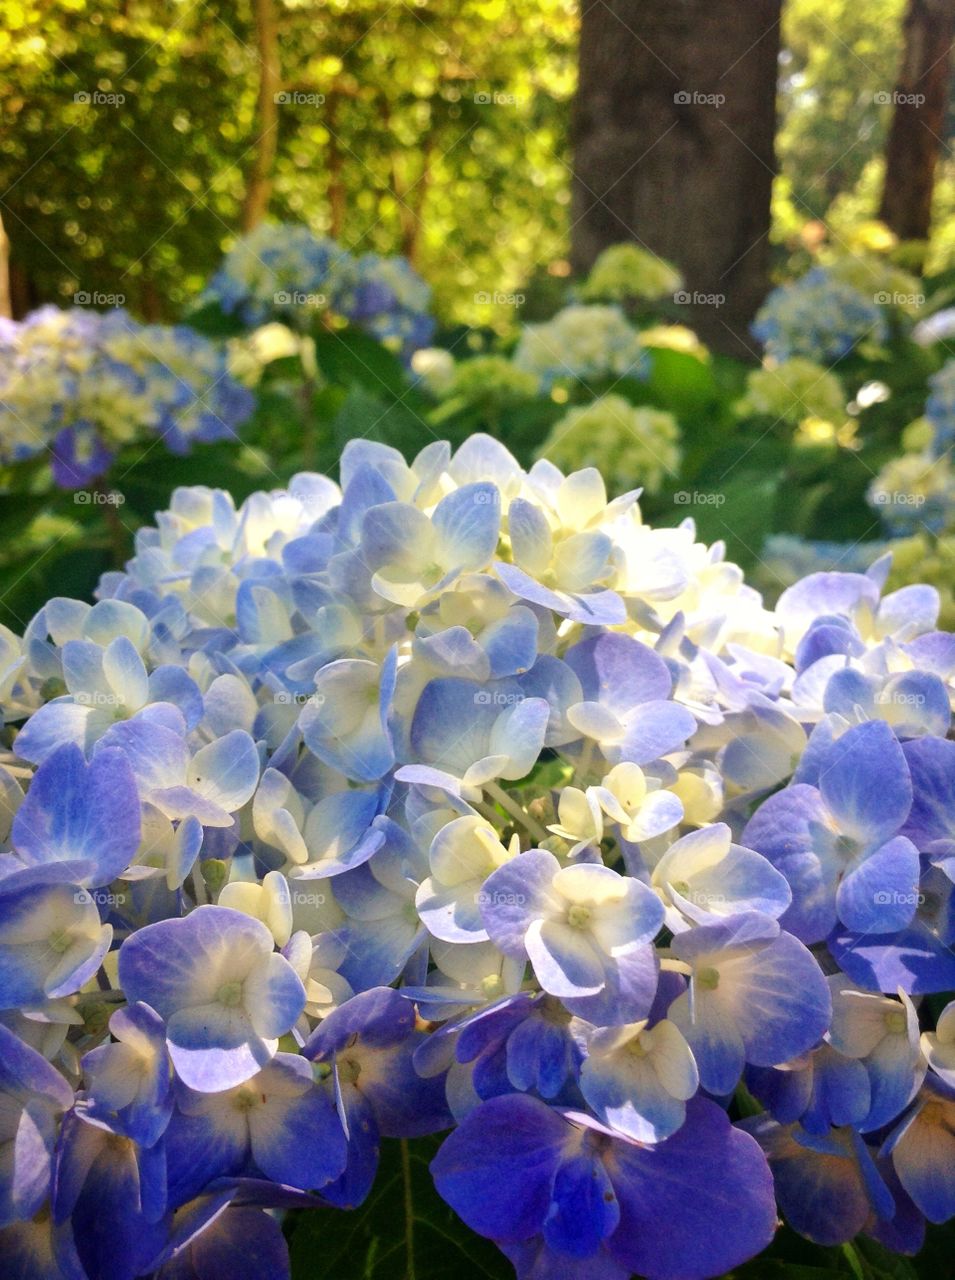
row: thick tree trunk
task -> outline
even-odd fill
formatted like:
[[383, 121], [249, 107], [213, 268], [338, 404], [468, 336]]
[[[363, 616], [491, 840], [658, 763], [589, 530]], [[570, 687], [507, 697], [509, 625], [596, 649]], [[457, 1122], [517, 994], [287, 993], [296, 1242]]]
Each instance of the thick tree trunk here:
[[909, 0], [904, 23], [904, 50], [896, 91], [892, 94], [893, 116], [886, 147], [886, 168], [879, 216], [901, 240], [928, 240], [936, 166], [945, 143], [944, 132], [950, 92], [952, 42], [955, 37], [955, 0]]
[[12, 307], [10, 261], [10, 245], [3, 223], [2, 216], [0, 216], [0, 318], [10, 318], [13, 314]]
[[770, 203], [775, 164], [774, 152], [780, 0], [582, 0], [579, 84], [574, 113], [573, 256], [575, 268], [585, 271], [604, 247], [631, 239], [679, 265], [685, 276], [685, 317], [713, 348], [746, 357], [756, 350], [747, 328], [768, 288]]
[[276, 14], [272, 0], [253, 0], [257, 38], [257, 51], [260, 65], [258, 97], [255, 126], [258, 132], [254, 146], [254, 157], [244, 199], [241, 219], [243, 232], [252, 230], [265, 218], [272, 193], [273, 173], [278, 141], [278, 118], [281, 75]]

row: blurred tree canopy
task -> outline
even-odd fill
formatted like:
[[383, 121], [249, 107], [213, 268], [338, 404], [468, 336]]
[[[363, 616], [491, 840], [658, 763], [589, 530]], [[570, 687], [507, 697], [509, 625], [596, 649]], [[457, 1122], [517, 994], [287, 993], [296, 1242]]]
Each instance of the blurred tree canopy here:
[[[563, 252], [568, 184], [566, 153], [567, 102], [574, 87], [575, 17], [571, 0], [427, 0], [397, 5], [378, 0], [269, 0], [277, 30], [281, 88], [276, 105], [276, 156], [270, 215], [300, 219], [358, 250], [405, 251], [436, 287], [441, 311], [474, 314], [474, 294], [506, 292]], [[170, 0], [4, 0], [0, 4], [0, 97], [5, 128], [0, 151], [0, 205], [13, 247], [15, 306], [82, 293], [125, 296], [129, 306], [152, 319], [170, 316], [202, 285], [236, 228], [262, 130], [256, 108], [261, 62], [252, 5]]]
[[[269, 216], [299, 219], [360, 251], [407, 252], [434, 286], [442, 318], [507, 327], [518, 315], [514, 306], [475, 302], [477, 295], [507, 295], [535, 277], [566, 272], [570, 221], [569, 107], [576, 81], [578, 5], [570, 0], [242, 0], [0, 0], [0, 209], [12, 246], [14, 305], [19, 314], [42, 301], [65, 300], [77, 292], [124, 299], [146, 318], [170, 318], [195, 295], [240, 227], [257, 156], [275, 143]], [[879, 204], [881, 162], [899, 61], [904, 0], [784, 0], [775, 239], [792, 238], [808, 218], [873, 217]], [[955, 246], [955, 165], [946, 156], [936, 192], [936, 256]], [[274, 25], [278, 66], [271, 124], [261, 103], [261, 13]]]

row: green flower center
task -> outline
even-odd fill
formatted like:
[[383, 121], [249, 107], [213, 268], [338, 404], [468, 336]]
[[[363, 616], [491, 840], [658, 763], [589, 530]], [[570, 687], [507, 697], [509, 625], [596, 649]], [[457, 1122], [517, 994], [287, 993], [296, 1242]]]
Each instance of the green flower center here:
[[217, 993], [217, 999], [219, 1003], [229, 1008], [234, 1008], [240, 1004], [242, 997], [242, 983], [235, 981], [221, 985]]
[[697, 986], [705, 990], [714, 990], [718, 987], [720, 976], [717, 969], [711, 966], [707, 966], [702, 968], [696, 973], [695, 978]]

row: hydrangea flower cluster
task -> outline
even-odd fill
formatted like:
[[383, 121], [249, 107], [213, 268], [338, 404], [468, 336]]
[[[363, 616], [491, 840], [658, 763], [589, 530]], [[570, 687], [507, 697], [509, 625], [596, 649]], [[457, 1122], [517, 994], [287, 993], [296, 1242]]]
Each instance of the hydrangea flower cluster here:
[[670, 295], [681, 288], [682, 277], [678, 269], [667, 261], [633, 243], [621, 243], [607, 248], [597, 258], [579, 291], [581, 299], [586, 302], [625, 303], [632, 300], [656, 301]]
[[644, 489], [651, 494], [657, 492], [668, 479], [676, 476], [680, 463], [680, 430], [676, 419], [668, 412], [644, 406], [633, 406], [623, 397], [612, 393], [597, 398], [590, 404], [570, 410], [554, 424], [539, 453], [562, 470], [573, 471], [602, 464], [606, 478], [613, 488], [624, 487], [638, 477]]
[[955, 523], [955, 476], [947, 457], [938, 457], [929, 452], [905, 452], [887, 463], [868, 487], [867, 500], [890, 534], [895, 537], [906, 537], [923, 529], [939, 534]]
[[546, 322], [524, 326], [513, 356], [517, 368], [536, 376], [546, 390], [560, 382], [587, 382], [601, 379], [626, 377], [642, 380], [649, 374], [649, 358], [637, 333], [617, 306], [593, 305], [568, 305]]
[[815, 267], [798, 280], [778, 287], [771, 292], [763, 304], [752, 327], [753, 334], [764, 346], [767, 354], [780, 361], [800, 357], [823, 364], [829, 364], [842, 358], [864, 341], [878, 343], [886, 341], [888, 330], [885, 316], [872, 296], [863, 293], [825, 268]]
[[159, 438], [173, 453], [187, 454], [194, 442], [233, 438], [254, 409], [253, 395], [229, 374], [226, 351], [186, 326], [141, 325], [120, 308], [103, 314], [78, 308], [67, 311], [45, 306], [19, 322], [0, 320], [0, 461], [17, 462], [49, 451], [54, 482], [62, 488], [81, 488], [104, 474], [118, 448], [145, 437]]
[[237, 241], [207, 285], [200, 302], [217, 304], [226, 314], [235, 315], [250, 328], [277, 319], [299, 330], [310, 327], [316, 318], [332, 314], [359, 326], [408, 359], [413, 351], [428, 344], [434, 334], [434, 322], [430, 315], [431, 290], [405, 259], [368, 253], [355, 257], [332, 239], [318, 236], [300, 224], [264, 223]]
[[854, 288], [859, 293], [876, 301], [878, 305], [893, 308], [906, 315], [913, 316], [919, 312], [925, 301], [923, 281], [882, 254], [864, 253], [843, 253], [835, 256], [826, 263], [826, 269], [838, 280]]
[[929, 379], [930, 393], [925, 406], [925, 415], [933, 428], [934, 436], [930, 447], [936, 457], [941, 457], [950, 452], [955, 442], [955, 358], [946, 362], [942, 369]]
[[[864, 1231], [903, 1253], [917, 1249], [925, 1225], [955, 1214], [953, 1005], [934, 1023], [925, 996], [955, 987], [955, 744], [951, 740], [955, 637], [936, 630], [937, 593], [921, 586], [884, 594], [887, 565], [802, 579], [769, 611], [719, 547], [700, 544], [691, 519], [669, 530], [647, 527], [632, 492], [610, 500], [596, 469], [565, 474], [544, 460], [525, 472], [499, 442], [477, 435], [457, 450], [431, 443], [410, 464], [385, 445], [352, 440], [341, 459], [341, 486], [312, 473], [236, 507], [223, 491], [179, 489], [124, 571], [105, 575], [95, 605], [53, 598], [19, 637], [4, 633], [3, 851], [0, 855], [0, 1248], [14, 1275], [55, 1280], [203, 1277], [288, 1274], [273, 1207], [359, 1205], [374, 1181], [380, 1140], [450, 1130], [431, 1166], [437, 1190], [473, 1230], [497, 1242], [523, 1280], [701, 1280], [735, 1267], [770, 1243], [780, 1211], [798, 1231], [828, 1244]], [[766, 1110], [742, 1121], [733, 1099], [742, 1085]]]
[[[864, 574], [889, 548], [890, 544], [886, 542], [857, 541], [853, 543], [821, 540], [812, 540], [790, 534], [773, 534], [765, 538], [756, 577], [770, 589], [790, 586], [802, 578], [815, 573], [837, 571]], [[892, 575], [897, 571], [897, 557], [893, 554]], [[893, 552], [897, 544], [891, 543]]]
[[466, 408], [482, 411], [486, 419], [534, 399], [541, 391], [538, 377], [518, 367], [506, 356], [494, 353], [482, 354], [456, 362], [449, 352], [429, 349], [416, 355], [426, 357], [412, 366], [422, 377], [431, 393], [443, 402], [444, 411], [449, 414]]
[[794, 357], [752, 371], [748, 374], [745, 395], [737, 406], [740, 412], [769, 416], [795, 426], [808, 417], [816, 418], [831, 423], [840, 423], [846, 417], [846, 394], [837, 375], [805, 357]]
[[351, 322], [363, 328], [385, 344], [408, 355], [429, 343], [434, 336], [435, 324], [430, 314], [431, 290], [406, 259], [399, 256], [386, 257], [375, 253], [367, 253], [355, 259], [350, 270], [341, 274], [333, 298], [333, 308]]

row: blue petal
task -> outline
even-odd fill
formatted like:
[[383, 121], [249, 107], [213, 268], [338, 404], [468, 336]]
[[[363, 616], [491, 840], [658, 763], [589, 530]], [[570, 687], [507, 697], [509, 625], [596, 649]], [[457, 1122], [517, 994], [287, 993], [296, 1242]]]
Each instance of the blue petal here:
[[22, 861], [33, 866], [55, 863], [69, 863], [72, 880], [91, 888], [106, 885], [115, 878], [132, 862], [140, 840], [140, 802], [132, 770], [121, 752], [112, 749], [99, 752], [88, 766], [80, 747], [68, 743], [51, 754], [38, 769], [13, 823], [12, 838]]
[[573, 1258], [587, 1258], [596, 1253], [605, 1239], [617, 1228], [620, 1218], [620, 1210], [609, 1176], [595, 1151], [581, 1153], [564, 1162], [557, 1171], [552, 1192], [552, 1202], [543, 1226], [543, 1235], [549, 1246], [561, 1253]]
[[894, 836], [907, 818], [912, 802], [912, 785], [902, 749], [888, 725], [882, 721], [871, 721], [851, 728], [834, 743], [830, 756], [820, 775], [820, 791], [841, 832], [855, 839], [872, 844], [881, 844]]
[[437, 1191], [473, 1231], [496, 1240], [519, 1242], [541, 1231], [551, 1203], [553, 1185], [570, 1132], [565, 1121], [542, 1102], [522, 1094], [490, 1099], [469, 1114], [445, 1141], [430, 1167]]
[[500, 521], [500, 493], [495, 485], [484, 481], [466, 485], [449, 494], [439, 502], [432, 516], [433, 527], [440, 538], [446, 564], [460, 570], [477, 570], [486, 567], [493, 555], [497, 545]]
[[851, 930], [880, 934], [892, 933], [907, 926], [914, 916], [919, 897], [920, 860], [915, 846], [906, 837], [897, 837], [878, 848], [844, 877], [839, 886], [836, 901], [839, 918]]
[[668, 1140], [650, 1147], [620, 1142], [614, 1144], [609, 1169], [620, 1206], [620, 1225], [607, 1245], [612, 1258], [650, 1280], [698, 1280], [730, 1270], [761, 1251], [771, 1241], [777, 1223], [772, 1178], [760, 1148], [750, 1136], [733, 1127], [721, 1109], [707, 1100], [697, 1099], [688, 1103], [686, 1124]]

